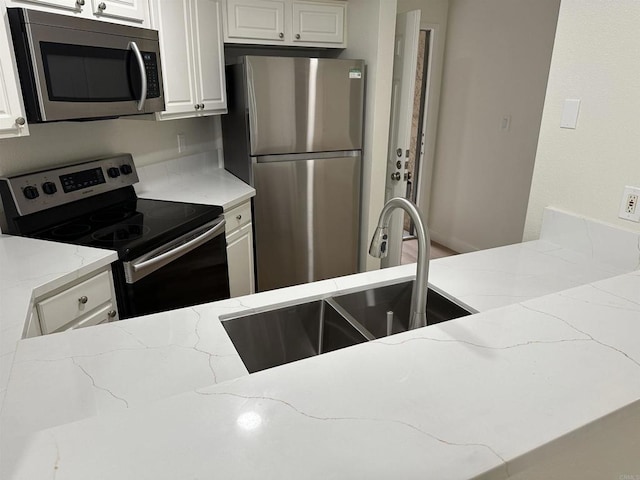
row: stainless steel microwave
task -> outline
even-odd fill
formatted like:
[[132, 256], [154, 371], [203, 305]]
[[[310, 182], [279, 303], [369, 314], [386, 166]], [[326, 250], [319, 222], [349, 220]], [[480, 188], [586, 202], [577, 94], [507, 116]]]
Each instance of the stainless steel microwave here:
[[97, 119], [156, 112], [164, 110], [164, 100], [158, 37], [158, 31], [19, 8], [7, 8], [8, 15], [14, 46], [19, 75], [28, 121], [34, 123], [69, 120]]

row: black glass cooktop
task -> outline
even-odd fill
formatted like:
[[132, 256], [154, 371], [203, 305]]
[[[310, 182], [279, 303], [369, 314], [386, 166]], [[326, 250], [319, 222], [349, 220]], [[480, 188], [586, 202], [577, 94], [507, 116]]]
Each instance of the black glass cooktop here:
[[130, 260], [214, 220], [222, 214], [222, 207], [207, 205], [144, 199], [135, 199], [94, 211], [47, 229], [35, 232], [31, 236], [38, 238], [100, 248], [116, 250], [122, 260]]

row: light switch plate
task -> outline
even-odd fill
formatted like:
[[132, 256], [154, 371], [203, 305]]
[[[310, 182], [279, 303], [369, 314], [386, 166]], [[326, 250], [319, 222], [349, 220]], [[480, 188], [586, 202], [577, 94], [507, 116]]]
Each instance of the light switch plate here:
[[577, 125], [577, 122], [581, 99], [566, 99], [563, 106], [561, 122], [560, 124], [561, 128], [575, 129]]

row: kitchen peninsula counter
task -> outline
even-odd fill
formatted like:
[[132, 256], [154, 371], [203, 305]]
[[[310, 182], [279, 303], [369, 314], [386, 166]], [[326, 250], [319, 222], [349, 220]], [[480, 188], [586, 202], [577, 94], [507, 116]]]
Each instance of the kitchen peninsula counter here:
[[[431, 262], [431, 285], [482, 313], [363, 344], [249, 375], [220, 323], [220, 319], [411, 279], [416, 266], [410, 265], [333, 279], [20, 342], [16, 351], [1, 420], [0, 477], [9, 479], [58, 478], [254, 478], [258, 474], [265, 478], [504, 478], [524, 472], [546, 454], [566, 447], [567, 438], [582, 438], [611, 420], [629, 423], [640, 407], [640, 291], [637, 235], [625, 233], [615, 241], [636, 248], [619, 258], [600, 258], [601, 250], [594, 242], [585, 252], [568, 249], [559, 236], [551, 238], [547, 229], [543, 240]], [[631, 463], [620, 474], [639, 473]], [[588, 227], [593, 239], [599, 227]]]

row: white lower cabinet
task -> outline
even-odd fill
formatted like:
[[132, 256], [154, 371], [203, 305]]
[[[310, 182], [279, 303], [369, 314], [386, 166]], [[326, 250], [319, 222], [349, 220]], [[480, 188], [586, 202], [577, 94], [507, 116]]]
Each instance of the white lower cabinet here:
[[229, 272], [230, 291], [231, 297], [236, 297], [255, 293], [253, 235], [251, 217], [251, 208], [250, 201], [249, 201], [225, 213], [228, 266]]
[[26, 337], [48, 334], [73, 329], [97, 325], [118, 319], [111, 269], [109, 268], [91, 276], [82, 278], [54, 290], [36, 299], [29, 324], [26, 330]]
[[227, 113], [226, 89], [220, 5], [217, 0], [152, 0], [150, 4], [152, 27], [159, 31], [165, 103], [165, 111], [155, 115], [158, 120], [205, 116]]

